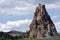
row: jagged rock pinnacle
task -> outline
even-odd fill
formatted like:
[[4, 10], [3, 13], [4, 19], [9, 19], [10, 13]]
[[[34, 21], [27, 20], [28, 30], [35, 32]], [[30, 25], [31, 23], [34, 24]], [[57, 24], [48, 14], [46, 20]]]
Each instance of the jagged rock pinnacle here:
[[39, 4], [36, 8], [34, 15], [34, 17], [30, 25], [30, 36], [28, 37], [33, 38], [35, 38], [39, 39], [43, 37], [47, 37], [54, 36], [56, 33], [57, 35], [57, 32], [55, 26], [47, 12], [45, 8], [45, 5], [43, 5], [39, 3]]

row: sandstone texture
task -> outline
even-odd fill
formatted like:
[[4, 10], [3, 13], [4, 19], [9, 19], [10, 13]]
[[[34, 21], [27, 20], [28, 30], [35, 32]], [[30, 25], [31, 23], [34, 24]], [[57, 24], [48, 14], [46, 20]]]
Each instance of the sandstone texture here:
[[43, 5], [39, 3], [39, 4], [36, 8], [33, 19], [30, 25], [30, 34], [29, 38], [35, 38], [39, 39], [43, 37], [50, 37], [56, 35], [57, 33], [55, 26], [50, 17], [46, 10], [45, 5]]

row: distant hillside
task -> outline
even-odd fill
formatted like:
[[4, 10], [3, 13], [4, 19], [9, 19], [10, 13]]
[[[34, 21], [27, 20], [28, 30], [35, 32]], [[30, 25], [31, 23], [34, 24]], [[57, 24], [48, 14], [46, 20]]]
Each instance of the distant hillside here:
[[14, 31], [16, 30], [12, 30], [6, 33], [12, 36], [18, 36], [24, 34], [24, 32]]
[[11, 39], [12, 39], [14, 38], [10, 35], [4, 32], [0, 32], [0, 40]]
[[13, 30], [12, 31], [6, 32], [0, 32], [0, 40], [23, 40], [24, 38], [28, 38], [29, 34], [29, 31], [27, 32], [26, 33]]

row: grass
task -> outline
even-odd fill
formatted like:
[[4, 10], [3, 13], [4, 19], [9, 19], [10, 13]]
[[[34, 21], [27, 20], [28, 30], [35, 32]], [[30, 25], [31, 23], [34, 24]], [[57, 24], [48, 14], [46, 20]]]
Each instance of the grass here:
[[37, 39], [33, 38], [34, 39], [25, 38], [22, 40], [60, 40], [60, 35], [56, 36], [48, 38]]

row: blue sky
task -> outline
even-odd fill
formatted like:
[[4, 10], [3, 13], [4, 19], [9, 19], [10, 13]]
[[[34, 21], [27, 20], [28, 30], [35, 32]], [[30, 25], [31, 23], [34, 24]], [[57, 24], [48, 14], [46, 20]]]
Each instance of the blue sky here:
[[46, 7], [46, 9], [51, 18], [55, 25], [58, 32], [60, 32], [60, 26], [59, 28], [60, 24], [60, 0], [0, 0], [0, 31], [2, 31], [6, 32], [12, 30], [16, 30], [25, 32], [29, 30], [29, 26], [33, 18], [36, 6], [40, 3], [45, 5]]

